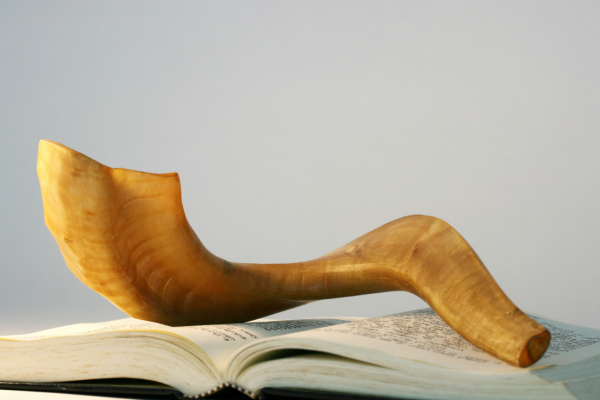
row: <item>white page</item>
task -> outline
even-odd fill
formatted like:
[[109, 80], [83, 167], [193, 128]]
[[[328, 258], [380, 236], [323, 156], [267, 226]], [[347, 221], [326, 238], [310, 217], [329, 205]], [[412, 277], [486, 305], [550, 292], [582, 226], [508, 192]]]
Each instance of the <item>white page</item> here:
[[352, 318], [320, 318], [318, 319], [286, 320], [278, 321], [244, 323], [224, 325], [210, 325], [175, 328], [170, 328], [172, 332], [184, 337], [199, 345], [209, 356], [213, 361], [219, 372], [222, 373], [231, 356], [239, 349], [247, 344], [259, 339], [314, 329], [342, 324], [356, 320]]
[[[507, 372], [524, 371], [499, 360], [471, 344], [453, 330], [431, 309], [423, 309], [389, 316], [362, 320], [340, 326], [335, 326], [294, 334], [277, 340], [297, 340], [308, 339], [307, 345], [311, 339], [323, 340], [331, 343], [331, 351], [344, 348], [343, 353], [334, 353], [353, 358], [350, 347], [359, 347], [377, 351], [379, 355], [373, 355], [373, 360], [362, 360], [373, 363], [376, 357], [386, 358], [393, 364], [394, 358], [411, 359], [454, 369], [478, 373]], [[533, 316], [551, 332], [553, 338], [546, 356], [529, 368], [535, 368], [553, 365], [562, 365], [600, 354], [600, 330], [579, 327], [561, 323], [541, 317]], [[361, 352], [362, 357], [371, 357], [367, 352]]]
[[355, 317], [345, 318], [325, 318], [275, 321], [267, 320], [258, 320], [253, 322], [223, 325], [206, 325], [183, 327], [173, 327], [136, 319], [130, 318], [100, 323], [93, 323], [79, 324], [56, 328], [30, 334], [0, 337], [0, 340], [17, 340], [21, 341], [47, 339], [53, 337], [90, 335], [96, 333], [115, 331], [149, 330], [165, 332], [183, 337], [197, 345], [205, 351], [214, 363], [218, 371], [222, 373], [231, 355], [245, 345], [259, 339], [342, 324], [360, 319]]
[[[115, 396], [101, 396], [96, 394], [92, 395], [87, 395], [66, 393], [41, 392], [18, 390], [10, 390], [0, 389], [0, 399], [21, 400], [99, 400], [106, 399], [115, 400]], [[119, 396], [118, 398], [123, 400], [130, 399], [136, 399], [140, 397], [125, 397]]]
[[128, 330], [167, 330], [172, 328], [165, 325], [132, 318], [125, 318], [123, 319], [97, 323], [86, 323], [70, 325], [41, 331], [33, 333], [27, 334], [6, 336], [0, 337], [0, 340], [17, 340], [22, 341], [44, 339], [54, 337], [71, 336], [86, 335], [95, 333]]
[[549, 330], [552, 336], [551, 342], [549, 348], [542, 359], [533, 365], [536, 367], [568, 364], [588, 358], [594, 355], [600, 354], [600, 330], [572, 325], [560, 322], [541, 316], [534, 314], [530, 316]]

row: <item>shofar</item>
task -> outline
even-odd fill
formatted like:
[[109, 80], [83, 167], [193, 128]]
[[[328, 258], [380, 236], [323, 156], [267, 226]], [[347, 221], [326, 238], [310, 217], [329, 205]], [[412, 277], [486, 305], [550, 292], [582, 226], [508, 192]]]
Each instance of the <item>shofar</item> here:
[[244, 322], [305, 304], [317, 300], [399, 290], [411, 292], [426, 301], [446, 323], [474, 345], [515, 366], [528, 367], [543, 355], [550, 342], [549, 332], [518, 309], [501, 290], [475, 252], [456, 230], [438, 218], [417, 215], [401, 218], [380, 227], [317, 260], [288, 264], [253, 264], [229, 262], [210, 253], [202, 244], [187, 221], [182, 204], [179, 176], [175, 173], [155, 174], [107, 167], [76, 151], [51, 141], [41, 141], [39, 146], [38, 169], [46, 222], [72, 272], [82, 281], [132, 317], [176, 326], [206, 324]]

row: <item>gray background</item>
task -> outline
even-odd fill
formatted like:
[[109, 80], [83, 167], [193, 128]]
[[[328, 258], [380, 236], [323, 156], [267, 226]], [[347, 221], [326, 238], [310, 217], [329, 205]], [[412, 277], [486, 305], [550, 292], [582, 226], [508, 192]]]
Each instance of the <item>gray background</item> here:
[[[45, 225], [36, 169], [37, 145], [40, 139], [59, 141], [107, 165], [151, 172], [180, 172], [186, 216], [208, 249], [232, 262], [294, 262], [318, 257], [387, 222], [408, 214], [429, 214], [445, 219], [467, 238], [506, 293], [521, 308], [567, 322], [600, 328], [598, 235], [600, 192], [598, 187], [600, 110], [600, 2], [506, 1], [438, 2], [336, 1], [172, 2], [138, 1], [0, 1], [0, 9], [0, 334], [21, 333], [65, 324], [122, 318], [123, 314], [72, 276]], [[376, 316], [425, 306], [422, 301], [404, 292], [319, 302], [277, 315], [283, 318], [342, 315]]]

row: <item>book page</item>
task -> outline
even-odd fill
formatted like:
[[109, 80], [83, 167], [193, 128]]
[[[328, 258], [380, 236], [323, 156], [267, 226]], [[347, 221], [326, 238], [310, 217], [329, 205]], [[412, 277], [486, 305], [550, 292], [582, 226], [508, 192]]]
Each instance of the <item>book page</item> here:
[[451, 328], [431, 309], [425, 309], [361, 321], [350, 326], [337, 329], [323, 329], [323, 334], [325, 332], [344, 337], [344, 341], [353, 342], [360, 345], [382, 350], [399, 357], [419, 360], [439, 364], [446, 364], [451, 363], [453, 367], [460, 366], [467, 369], [472, 365], [475, 369], [490, 367], [495, 370], [497, 367], [506, 368], [507, 364], [489, 355], [464, 339]]
[[161, 324], [130, 318], [97, 323], [85, 323], [77, 324], [50, 329], [28, 334], [6, 336], [0, 337], [0, 340], [18, 340], [20, 341], [45, 339], [55, 337], [71, 336], [86, 335], [103, 332], [118, 331], [143, 330], [163, 330], [172, 328]]
[[356, 320], [356, 318], [319, 318], [315, 319], [287, 320], [243, 323], [223, 325], [210, 325], [174, 328], [170, 328], [171, 331], [188, 339], [200, 346], [209, 356], [213, 361], [219, 372], [222, 373], [232, 354], [242, 347], [256, 340], [275, 336], [344, 324]]
[[570, 364], [600, 354], [600, 330], [572, 325], [556, 321], [537, 315], [527, 314], [532, 318], [547, 328], [551, 334], [551, 342], [548, 349], [542, 358], [533, 367]]
[[[259, 343], [255, 344], [273, 350], [277, 348], [302, 348], [327, 352], [363, 361], [393, 368], [405, 359], [414, 360], [457, 370], [479, 373], [510, 372], [524, 371], [524, 369], [512, 366], [490, 355], [466, 341], [451, 328], [430, 308], [382, 317], [362, 320], [338, 326], [334, 326], [288, 335], [274, 339], [271, 343]], [[547, 354], [530, 369], [553, 365], [560, 365], [600, 354], [600, 331], [560, 323], [536, 316], [537, 320], [548, 328], [552, 335], [552, 340]]]
[[210, 358], [221, 374], [231, 355], [243, 346], [256, 340], [281, 335], [337, 325], [355, 321], [361, 319], [354, 317], [346, 318], [325, 318], [275, 321], [267, 320], [258, 320], [253, 322], [222, 325], [206, 325], [182, 327], [173, 327], [151, 322], [129, 318], [101, 323], [95, 323], [79, 324], [51, 329], [31, 334], [0, 337], [0, 340], [17, 340], [21, 341], [45, 339], [55, 337], [90, 335], [98, 333], [115, 331], [150, 331], [176, 335], [184, 338], [199, 346]]

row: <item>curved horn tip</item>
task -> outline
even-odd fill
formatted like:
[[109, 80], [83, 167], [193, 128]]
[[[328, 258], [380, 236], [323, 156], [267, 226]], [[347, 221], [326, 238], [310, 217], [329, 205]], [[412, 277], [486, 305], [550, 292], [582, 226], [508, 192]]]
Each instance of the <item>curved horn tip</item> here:
[[545, 353], [549, 346], [551, 338], [551, 334], [547, 329], [542, 332], [534, 336], [530, 339], [525, 347], [522, 351], [519, 358], [519, 367], [527, 367], [533, 364], [539, 360]]

